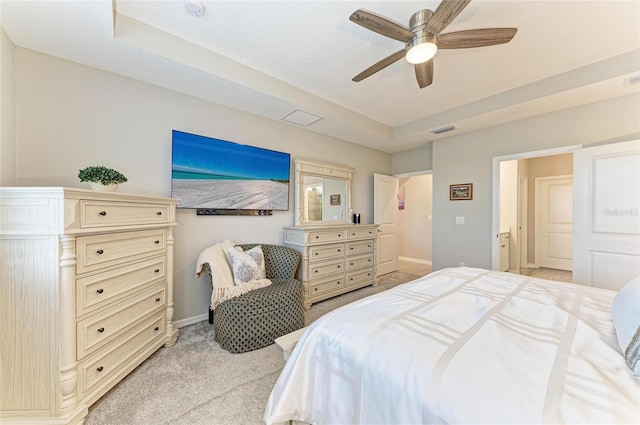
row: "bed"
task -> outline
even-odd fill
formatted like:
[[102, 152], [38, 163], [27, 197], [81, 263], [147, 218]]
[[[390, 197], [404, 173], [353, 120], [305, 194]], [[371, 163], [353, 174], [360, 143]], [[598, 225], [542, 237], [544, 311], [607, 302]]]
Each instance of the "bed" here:
[[315, 321], [302, 335], [274, 386], [263, 417], [267, 425], [297, 421], [316, 424], [333, 424], [518, 423], [640, 423], [640, 381], [625, 360], [613, 325], [611, 307], [617, 292], [607, 290], [473, 268], [452, 268], [442, 270], [335, 310]]

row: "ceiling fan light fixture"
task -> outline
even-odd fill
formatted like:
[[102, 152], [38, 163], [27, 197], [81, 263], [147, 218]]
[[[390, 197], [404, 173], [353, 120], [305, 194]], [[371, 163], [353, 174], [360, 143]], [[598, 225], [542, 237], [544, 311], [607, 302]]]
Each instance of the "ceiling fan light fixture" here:
[[435, 36], [429, 35], [424, 35], [415, 38], [407, 44], [406, 60], [412, 64], [420, 64], [428, 61], [434, 57], [438, 49], [435, 40]]

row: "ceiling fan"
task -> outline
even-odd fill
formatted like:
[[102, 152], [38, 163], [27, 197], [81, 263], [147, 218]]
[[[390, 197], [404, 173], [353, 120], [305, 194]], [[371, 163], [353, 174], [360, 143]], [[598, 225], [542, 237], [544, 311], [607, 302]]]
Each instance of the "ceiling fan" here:
[[405, 43], [405, 48], [381, 60], [354, 77], [353, 81], [358, 82], [389, 66], [404, 57], [414, 65], [417, 81], [420, 88], [428, 87], [433, 82], [433, 63], [432, 59], [438, 49], [454, 49], [480, 47], [508, 43], [515, 35], [517, 28], [492, 28], [469, 30], [440, 34], [462, 11], [472, 0], [443, 0], [434, 12], [427, 9], [418, 10], [410, 19], [410, 29], [370, 12], [360, 9], [356, 10], [349, 19], [353, 22], [377, 33]]

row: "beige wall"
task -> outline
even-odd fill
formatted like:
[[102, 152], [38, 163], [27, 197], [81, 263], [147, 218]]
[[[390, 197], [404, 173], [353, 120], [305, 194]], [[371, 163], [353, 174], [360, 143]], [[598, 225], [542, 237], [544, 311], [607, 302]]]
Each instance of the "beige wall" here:
[[420, 147], [402, 152], [399, 152], [392, 155], [392, 171], [393, 175], [406, 174], [418, 172], [428, 171], [432, 169], [432, 143], [425, 141], [425, 145]]
[[[640, 138], [640, 95], [632, 94], [626, 96], [543, 115], [433, 142], [433, 191], [434, 195], [433, 247], [433, 264], [435, 269], [458, 265], [463, 260], [465, 265], [492, 269], [492, 178], [494, 157], [581, 144], [585, 146]], [[474, 187], [473, 201], [449, 201], [449, 184], [472, 182]], [[465, 216], [466, 225], [455, 225], [455, 216]]]
[[14, 80], [14, 58], [13, 54], [15, 47], [2, 28], [0, 28], [0, 134], [0, 186], [14, 185], [16, 181], [16, 154], [15, 111], [14, 107], [15, 103]]
[[[353, 209], [362, 213], [362, 223], [373, 221], [373, 173], [391, 174], [391, 155], [317, 134], [289, 124], [274, 122], [141, 82], [28, 50], [17, 48], [15, 55], [15, 95], [17, 139], [16, 184], [23, 186], [33, 185], [87, 187], [77, 179], [78, 170], [88, 165], [102, 164], [118, 169], [128, 177], [129, 182], [120, 186], [120, 192], [170, 197], [171, 130], [175, 129], [290, 153], [294, 157], [306, 157], [355, 167], [353, 182]], [[293, 225], [293, 193], [288, 212], [275, 212], [269, 217], [197, 217], [194, 210], [179, 210], [176, 233], [175, 288], [175, 320], [185, 319], [206, 313], [211, 290], [205, 279], [195, 279], [195, 264], [198, 253], [213, 243], [227, 239], [242, 243], [249, 242], [282, 243], [282, 226]], [[2, 137], [2, 148], [12, 148]]]
[[399, 189], [404, 190], [405, 200], [405, 208], [398, 211], [397, 221], [398, 225], [398, 255], [407, 259], [418, 260], [427, 263], [431, 263], [432, 257], [432, 179], [432, 174], [428, 174], [399, 179]]

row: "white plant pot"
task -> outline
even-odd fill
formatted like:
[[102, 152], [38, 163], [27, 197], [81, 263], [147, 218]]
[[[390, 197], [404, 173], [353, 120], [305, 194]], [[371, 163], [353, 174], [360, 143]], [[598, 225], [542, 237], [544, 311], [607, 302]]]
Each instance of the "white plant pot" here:
[[98, 182], [89, 182], [90, 188], [93, 190], [97, 191], [114, 192], [117, 190], [118, 185], [119, 184], [115, 183], [108, 185], [104, 185]]

